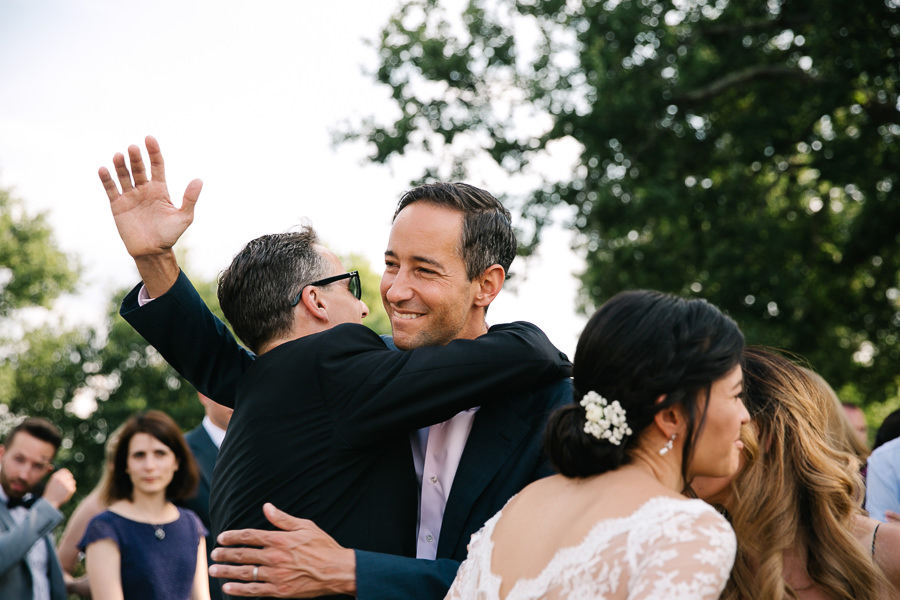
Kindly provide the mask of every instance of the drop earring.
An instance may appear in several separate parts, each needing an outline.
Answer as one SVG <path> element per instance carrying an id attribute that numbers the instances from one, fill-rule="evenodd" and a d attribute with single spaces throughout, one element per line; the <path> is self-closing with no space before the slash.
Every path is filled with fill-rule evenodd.
<path id="1" fill-rule="evenodd" d="M 662 456 L 666 455 L 673 447 L 673 443 L 676 438 L 676 434 L 674 432 L 671 437 L 661 449 L 660 447 L 659 454 Z"/>

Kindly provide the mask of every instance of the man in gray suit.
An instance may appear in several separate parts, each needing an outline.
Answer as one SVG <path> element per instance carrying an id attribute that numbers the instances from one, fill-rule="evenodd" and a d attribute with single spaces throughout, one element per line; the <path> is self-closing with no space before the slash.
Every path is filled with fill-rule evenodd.
<path id="1" fill-rule="evenodd" d="M 28 418 L 10 432 L 0 450 L 0 598 L 31 600 L 66 600 L 67 594 L 61 568 L 56 555 L 51 530 L 64 519 L 59 507 L 71 498 L 76 489 L 75 478 L 66 468 L 51 474 L 41 498 L 34 493 L 37 486 L 53 469 L 53 460 L 62 440 L 58 429 L 43 418 Z"/>

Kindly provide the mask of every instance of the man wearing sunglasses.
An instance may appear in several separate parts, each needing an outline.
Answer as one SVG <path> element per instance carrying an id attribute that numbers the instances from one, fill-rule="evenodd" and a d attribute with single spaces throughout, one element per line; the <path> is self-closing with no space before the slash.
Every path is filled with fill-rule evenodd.
<path id="1" fill-rule="evenodd" d="M 243 352 L 204 305 L 177 266 L 171 247 L 189 224 L 201 184 L 195 180 L 188 187 L 180 210 L 169 203 L 162 158 L 155 140 L 147 138 L 152 177 L 148 180 L 138 147 L 129 147 L 130 173 L 121 154 L 113 158 L 122 193 L 104 168 L 100 173 L 121 236 L 144 280 L 123 302 L 122 315 L 203 393 L 236 409 L 216 467 L 211 511 L 214 529 L 242 527 L 269 528 L 260 509 L 266 499 L 293 514 L 311 518 L 308 550 L 319 557 L 323 571 L 307 572 L 306 597 L 334 593 L 357 594 L 357 582 L 391 595 L 442 596 L 464 554 L 467 537 L 523 485 L 548 473 L 537 448 L 544 419 L 553 406 L 569 400 L 568 362 L 533 325 L 516 324 L 487 327 L 483 314 L 500 289 L 516 249 L 508 215 L 490 195 L 471 187 L 429 189 L 426 195 L 445 196 L 446 205 L 424 202 L 400 206 L 388 246 L 382 290 L 398 347 L 409 352 L 390 351 L 370 330 L 345 323 L 359 323 L 369 310 L 359 298 L 358 277 L 344 271 L 338 258 L 316 243 L 313 231 L 259 237 L 242 250 L 220 278 L 219 302 L 238 336 L 258 357 Z M 282 574 L 245 548 L 229 559 L 241 572 L 227 575 L 253 583 L 225 585 L 224 591 L 244 595 L 293 595 Z M 482 265 L 467 264 L 457 251 L 464 213 L 454 205 L 460 194 L 479 205 L 476 230 L 491 232 L 463 245 L 480 249 Z M 433 458 L 417 428 L 444 421 L 447 431 L 426 433 L 432 450 L 444 444 L 451 458 Z M 556 384 L 552 398 L 532 392 Z M 505 266 L 494 261 L 495 246 L 501 246 Z M 138 295 L 158 298 L 138 309 Z M 290 566 L 314 565 L 309 555 Z M 388 573 L 386 581 L 371 576 L 373 571 Z M 444 560 L 415 560 L 421 553 Z M 423 503 L 417 543 L 419 500 Z M 396 564 L 391 561 L 404 556 L 410 563 Z"/>

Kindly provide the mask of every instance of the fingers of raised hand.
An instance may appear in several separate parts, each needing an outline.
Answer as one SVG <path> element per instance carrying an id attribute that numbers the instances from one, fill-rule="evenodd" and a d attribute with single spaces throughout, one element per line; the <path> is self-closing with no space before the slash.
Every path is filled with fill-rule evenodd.
<path id="1" fill-rule="evenodd" d="M 145 168 L 139 147 L 135 145 L 131 145 L 128 149 L 129 160 L 135 187 L 142 185 L 148 181 Z"/>
<path id="2" fill-rule="evenodd" d="M 130 172 L 125 162 L 125 157 L 120 153 L 116 153 L 113 158 L 113 163 L 123 194 L 127 193 L 133 189 Z"/>
<path id="3" fill-rule="evenodd" d="M 120 195 L 118 188 L 109 171 L 104 167 L 100 167 L 98 175 L 110 201 L 114 201 Z"/>
<path id="4" fill-rule="evenodd" d="M 153 136 L 146 136 L 145 143 L 147 149 L 151 171 L 151 176 L 154 181 L 165 182 L 165 168 L 163 158 L 159 144 Z"/>
<path id="5" fill-rule="evenodd" d="M 202 187 L 202 181 L 198 179 L 195 179 L 190 182 L 185 191 L 182 202 L 182 209 L 190 213 L 193 213 L 193 209 L 199 197 Z"/>

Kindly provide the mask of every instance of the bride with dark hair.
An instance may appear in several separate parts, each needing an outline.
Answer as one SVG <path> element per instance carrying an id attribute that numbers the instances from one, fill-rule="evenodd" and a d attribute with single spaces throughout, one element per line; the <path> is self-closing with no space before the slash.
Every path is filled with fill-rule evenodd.
<path id="1" fill-rule="evenodd" d="M 495 600 L 660 598 L 692 600 L 718 598 L 732 568 L 736 543 L 730 524 L 707 503 L 680 494 L 696 475 L 728 476 L 738 471 L 741 448 L 740 430 L 750 418 L 743 404 L 740 359 L 745 342 L 736 324 L 711 304 L 648 291 L 623 292 L 609 300 L 592 316 L 579 340 L 574 360 L 574 402 L 550 416 L 544 444 L 559 474 L 534 482 L 517 495 L 472 538 L 467 559 L 462 565 L 447 598 Z"/>

